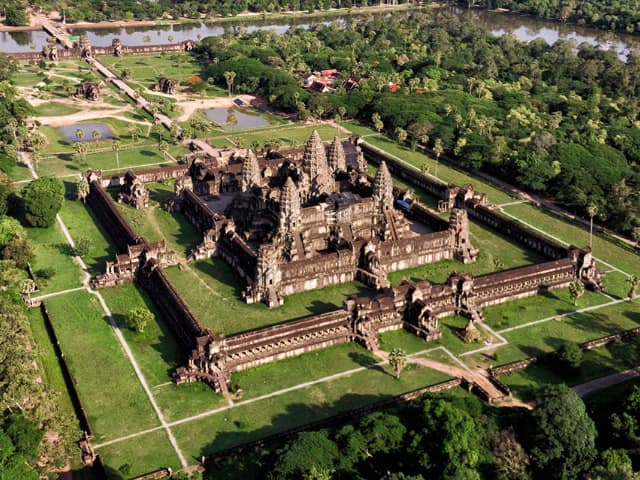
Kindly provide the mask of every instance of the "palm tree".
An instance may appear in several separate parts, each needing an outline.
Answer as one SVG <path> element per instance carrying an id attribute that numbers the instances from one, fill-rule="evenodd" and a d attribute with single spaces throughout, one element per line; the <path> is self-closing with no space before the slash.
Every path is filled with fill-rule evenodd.
<path id="1" fill-rule="evenodd" d="M 233 71 L 225 71 L 223 74 L 227 84 L 228 90 L 228 95 L 231 96 L 233 90 L 233 86 L 236 75 L 237 74 Z"/>
<path id="2" fill-rule="evenodd" d="M 81 156 L 82 160 L 81 164 L 86 164 L 86 158 L 88 150 L 88 147 L 86 143 L 84 143 L 78 142 L 74 144 L 74 150 L 77 154 Z"/>
<path id="3" fill-rule="evenodd" d="M 433 153 L 434 152 L 436 156 L 435 174 L 434 175 L 437 179 L 437 172 L 439 159 L 441 155 L 444 151 L 444 147 L 442 139 L 438 138 L 437 138 L 434 143 Z"/>
<path id="4" fill-rule="evenodd" d="M 163 156 L 163 161 L 166 161 L 166 156 L 168 148 L 168 146 L 167 142 L 163 141 L 161 141 L 158 147 L 161 152 L 162 152 Z"/>
<path id="5" fill-rule="evenodd" d="M 569 293 L 574 305 L 577 306 L 579 298 L 584 295 L 585 289 L 584 284 L 580 280 L 576 280 L 569 285 Z"/>
<path id="6" fill-rule="evenodd" d="M 401 374 L 407 363 L 407 358 L 406 354 L 403 350 L 399 348 L 395 348 L 390 352 L 388 360 L 390 365 L 394 372 L 396 379 L 400 378 Z"/>
<path id="7" fill-rule="evenodd" d="M 135 125 L 131 125 L 128 130 L 130 136 L 133 142 L 134 140 L 134 143 L 137 139 L 139 135 L 139 131 L 137 126 Z"/>
<path id="8" fill-rule="evenodd" d="M 587 208 L 588 214 L 590 218 L 590 232 L 589 243 L 589 247 L 592 248 L 593 226 L 593 219 L 596 214 L 597 214 L 598 210 L 597 206 L 595 204 L 591 203 Z"/>
<path id="9" fill-rule="evenodd" d="M 82 142 L 83 139 L 85 134 L 84 135 L 84 130 L 80 128 L 78 128 L 75 132 L 75 136 L 78 141 L 78 142 Z"/>
<path id="10" fill-rule="evenodd" d="M 372 122 L 375 130 L 376 130 L 379 134 L 384 127 L 383 121 L 382 123 L 381 117 L 379 113 L 375 112 L 372 116 Z"/>
<path id="11" fill-rule="evenodd" d="M 97 143 L 100 139 L 102 134 L 101 133 L 98 129 L 94 129 L 93 131 L 92 129 L 92 136 L 93 140 Z"/>
<path id="12" fill-rule="evenodd" d="M 116 165 L 119 170 L 119 152 L 121 147 L 119 142 L 115 140 L 114 140 L 112 144 L 112 151 L 114 151 L 116 156 Z"/>

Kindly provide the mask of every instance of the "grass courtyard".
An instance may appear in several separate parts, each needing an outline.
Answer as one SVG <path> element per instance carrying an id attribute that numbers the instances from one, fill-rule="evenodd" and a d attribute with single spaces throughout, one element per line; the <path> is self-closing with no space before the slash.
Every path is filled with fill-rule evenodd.
<path id="1" fill-rule="evenodd" d="M 196 464 L 202 455 L 219 450 L 447 379 L 445 374 L 411 365 L 399 381 L 391 376 L 387 366 L 376 366 L 377 359 L 357 344 L 344 344 L 233 374 L 231 382 L 243 390 L 239 397 L 229 401 L 200 383 L 177 386 L 169 383 L 171 371 L 185 362 L 186 355 L 144 291 L 132 284 L 100 290 L 155 400 L 188 463 Z M 180 468 L 180 460 L 96 297 L 83 290 L 45 300 L 96 436 L 94 443 L 110 469 L 118 470 L 127 463 L 134 466 L 127 476 L 134 476 L 163 467 Z M 420 355 L 443 362 L 453 361 L 444 353 L 446 348 L 470 367 L 502 364 L 553 350 L 566 341 L 581 342 L 640 325 L 640 302 L 621 302 L 629 288 L 624 273 L 640 272 L 639 256 L 598 236 L 594 240 L 595 255 L 606 262 L 605 294 L 587 292 L 574 308 L 566 289 L 485 309 L 486 323 L 509 343 L 499 346 L 499 339 L 490 335 L 494 348 L 483 343 L 465 344 L 456 334 L 468 321 L 460 316 L 441 319 L 443 339 L 428 343 L 403 330 L 380 335 L 383 350 L 400 347 L 412 354 L 439 347 L 436 351 Z M 241 298 L 243 285 L 223 261 L 214 259 L 169 268 L 166 273 L 202 323 L 213 330 L 231 334 L 339 308 L 348 295 L 373 293 L 363 285 L 355 283 L 289 296 L 282 308 L 270 310 L 263 305 L 246 305 Z M 471 240 L 481 251 L 478 262 L 469 266 L 451 262 L 391 274 L 394 285 L 404 278 L 443 282 L 453 269 L 481 274 L 543 261 L 541 257 L 472 221 Z M 169 214 L 157 206 L 173 192 L 171 183 L 150 185 L 153 207 L 141 212 L 120 206 L 134 228 L 151 240 L 166 238 L 170 247 L 183 256 L 201 239 L 183 217 Z M 28 230 L 37 247 L 34 269 L 54 267 L 57 273 L 44 289 L 44 293 L 79 287 L 84 275 L 66 251 L 61 229 L 56 227 Z M 85 259 L 91 274 L 99 273 L 115 252 L 108 234 L 98 227 L 92 214 L 81 202 L 66 201 L 60 215 L 73 238 L 88 237 L 91 247 Z M 585 230 L 529 205 L 504 206 L 504 211 L 571 244 L 584 245 L 588 238 Z M 631 347 L 624 344 L 588 352 L 584 368 L 575 383 L 631 366 Z M 275 136 L 284 141 L 304 142 L 314 126 L 275 126 L 251 132 L 233 133 L 246 143 Z M 534 368 L 504 378 L 525 399 L 533 386 L 557 380 L 547 371 Z M 141 335 L 131 330 L 124 319 L 129 310 L 142 305 L 153 310 L 156 318 Z M 64 388 L 50 353 L 43 350 L 41 362 L 48 382 L 58 389 Z M 33 310 L 32 328 L 39 344 L 48 341 Z M 512 200 L 508 193 L 488 190 L 491 201 L 505 204 Z M 451 169 L 452 181 L 475 184 L 483 191 L 483 182 L 453 176 L 461 173 Z M 318 126 L 325 141 L 337 133 L 333 127 Z M 409 157 L 410 151 L 397 147 L 392 153 Z M 449 175 L 447 167 L 441 164 L 437 176 Z M 576 314 L 576 309 L 592 308 Z"/>

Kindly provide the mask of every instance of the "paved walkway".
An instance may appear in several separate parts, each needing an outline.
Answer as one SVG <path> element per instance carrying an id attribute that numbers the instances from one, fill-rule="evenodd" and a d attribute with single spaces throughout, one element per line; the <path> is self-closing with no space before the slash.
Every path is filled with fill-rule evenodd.
<path id="1" fill-rule="evenodd" d="M 596 391 L 604 389 L 624 382 L 636 378 L 640 377 L 640 365 L 638 367 L 614 374 L 603 377 L 575 386 L 574 389 L 578 396 L 582 398 Z"/>

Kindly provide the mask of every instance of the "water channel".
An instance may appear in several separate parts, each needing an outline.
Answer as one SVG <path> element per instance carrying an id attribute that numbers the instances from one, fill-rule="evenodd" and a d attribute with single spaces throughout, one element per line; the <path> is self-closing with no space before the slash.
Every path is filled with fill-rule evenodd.
<path id="1" fill-rule="evenodd" d="M 568 25 L 526 17 L 477 10 L 473 11 L 457 10 L 458 14 L 467 18 L 472 22 L 482 24 L 498 36 L 507 34 L 524 41 L 541 38 L 551 45 L 560 39 L 574 41 L 577 46 L 583 42 L 606 49 L 614 48 L 621 59 L 625 59 L 631 49 L 640 49 L 640 37 L 627 34 L 608 32 L 576 25 Z M 283 33 L 293 26 L 307 28 L 316 24 L 342 21 L 343 16 L 331 20 L 323 19 L 286 19 L 278 21 L 264 21 L 246 20 L 236 23 L 227 22 L 223 24 L 197 23 L 85 30 L 72 30 L 73 35 L 87 34 L 93 46 L 109 46 L 114 38 L 119 38 L 124 45 L 150 45 L 172 43 L 190 39 L 196 40 L 210 36 L 221 36 L 227 29 L 241 27 L 244 31 L 269 30 Z M 9 52 L 19 52 L 38 51 L 46 44 L 47 34 L 43 31 L 29 31 L 27 32 L 0 32 L 0 51 Z"/>

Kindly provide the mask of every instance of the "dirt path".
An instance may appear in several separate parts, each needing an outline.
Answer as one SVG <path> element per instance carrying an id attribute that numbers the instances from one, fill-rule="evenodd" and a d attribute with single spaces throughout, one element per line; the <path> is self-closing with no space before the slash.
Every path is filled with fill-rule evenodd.
<path id="1" fill-rule="evenodd" d="M 596 391 L 636 378 L 640 377 L 640 365 L 638 367 L 621 372 L 596 379 L 590 381 L 573 387 L 578 396 L 582 398 Z"/>
<path id="2" fill-rule="evenodd" d="M 177 103 L 182 109 L 182 114 L 175 120 L 179 122 L 183 122 L 189 119 L 196 110 L 214 108 L 228 108 L 235 105 L 233 99 L 240 98 L 247 104 L 251 104 L 257 97 L 250 95 L 237 95 L 232 97 L 221 97 L 197 100 L 190 100 L 178 101 Z"/>

